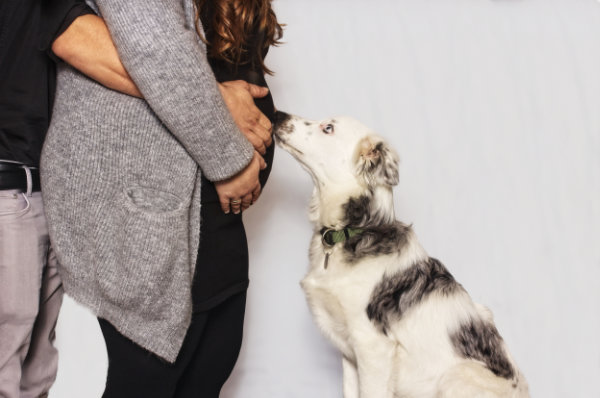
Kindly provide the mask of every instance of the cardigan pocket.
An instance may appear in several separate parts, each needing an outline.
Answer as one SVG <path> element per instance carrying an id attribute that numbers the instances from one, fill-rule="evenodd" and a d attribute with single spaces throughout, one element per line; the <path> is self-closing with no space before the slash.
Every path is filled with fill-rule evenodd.
<path id="1" fill-rule="evenodd" d="M 159 319 L 167 307 L 170 297 L 165 297 L 166 291 L 172 291 L 172 285 L 183 278 L 189 279 L 189 275 L 181 275 L 189 272 L 188 261 L 188 208 L 181 199 L 170 193 L 152 188 L 142 187 L 130 187 L 121 193 L 117 199 L 119 217 L 113 221 L 119 224 L 112 239 L 112 261 L 101 261 L 96 269 L 98 283 L 104 297 L 110 304 L 142 315 L 147 319 Z"/>

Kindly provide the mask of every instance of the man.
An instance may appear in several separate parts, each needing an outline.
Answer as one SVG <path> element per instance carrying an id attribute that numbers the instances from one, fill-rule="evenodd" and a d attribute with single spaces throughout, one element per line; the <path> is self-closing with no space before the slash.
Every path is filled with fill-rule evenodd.
<path id="1" fill-rule="evenodd" d="M 55 65 L 45 51 L 52 43 L 59 54 L 105 85 L 132 95 L 139 95 L 137 89 L 124 70 L 102 21 L 80 0 L 5 0 L 0 3 L 0 398 L 45 397 L 56 377 L 58 359 L 56 350 L 52 345 L 54 329 L 62 299 L 62 286 L 56 270 L 56 260 L 51 248 L 41 198 L 38 168 L 42 144 L 49 124 L 55 86 Z"/>

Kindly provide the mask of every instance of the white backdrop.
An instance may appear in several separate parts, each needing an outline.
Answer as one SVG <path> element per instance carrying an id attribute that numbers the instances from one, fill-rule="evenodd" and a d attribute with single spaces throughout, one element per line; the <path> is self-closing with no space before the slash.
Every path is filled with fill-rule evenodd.
<path id="1" fill-rule="evenodd" d="M 600 3 L 595 0 L 311 0 L 306 1 L 279 0 L 274 3 L 280 21 L 286 22 L 285 45 L 270 52 L 267 62 L 277 73 L 269 82 L 279 109 L 315 119 L 344 114 L 355 116 L 387 138 L 401 155 L 401 182 L 394 194 L 398 217 L 413 225 L 428 253 L 442 260 L 474 298 L 494 310 L 498 327 L 528 379 L 534 398 L 600 398 Z M 341 367 L 338 355 L 313 326 L 298 283 L 307 268 L 307 248 L 311 230 L 305 214 L 311 188 L 309 176 L 281 149 L 276 154 L 274 171 L 260 201 L 246 215 L 251 257 L 251 278 L 243 348 L 234 373 L 224 389 L 223 398 L 341 397 Z M 59 376 L 50 398 L 96 398 L 101 394 L 106 364 L 103 343 L 94 319 L 86 311 L 67 300 L 58 324 L 58 343 L 61 353 Z"/>

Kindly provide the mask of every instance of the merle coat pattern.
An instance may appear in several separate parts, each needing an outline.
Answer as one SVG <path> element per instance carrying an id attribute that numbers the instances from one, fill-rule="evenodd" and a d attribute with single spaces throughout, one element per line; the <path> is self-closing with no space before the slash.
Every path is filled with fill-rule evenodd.
<path id="1" fill-rule="evenodd" d="M 338 118 L 316 122 L 281 113 L 274 129 L 279 145 L 292 154 L 311 175 L 315 185 L 309 213 L 315 231 L 310 248 L 310 270 L 301 283 L 316 322 L 322 331 L 343 354 L 344 398 L 529 398 L 527 383 L 508 352 L 488 309 L 472 301 L 468 294 L 441 262 L 427 255 L 410 226 L 395 219 L 391 187 L 398 185 L 398 158 L 383 140 L 357 121 L 347 118 Z M 359 233 L 331 245 L 323 241 L 322 231 L 331 230 L 340 231 L 345 228 L 359 229 Z"/>

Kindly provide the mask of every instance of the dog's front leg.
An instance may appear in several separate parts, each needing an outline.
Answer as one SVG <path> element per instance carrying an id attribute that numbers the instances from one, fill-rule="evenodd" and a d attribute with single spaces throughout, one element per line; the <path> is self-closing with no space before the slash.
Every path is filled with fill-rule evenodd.
<path id="1" fill-rule="evenodd" d="M 379 341 L 364 341 L 360 344 L 365 344 L 356 350 L 357 358 L 357 363 L 359 390 L 359 398 L 394 398 L 395 386 L 396 379 L 393 373 L 396 348 L 391 344 L 386 344 Z"/>
<path id="2" fill-rule="evenodd" d="M 344 356 L 343 359 L 343 394 L 344 398 L 359 398 L 358 372 L 354 361 L 351 360 Z"/>

